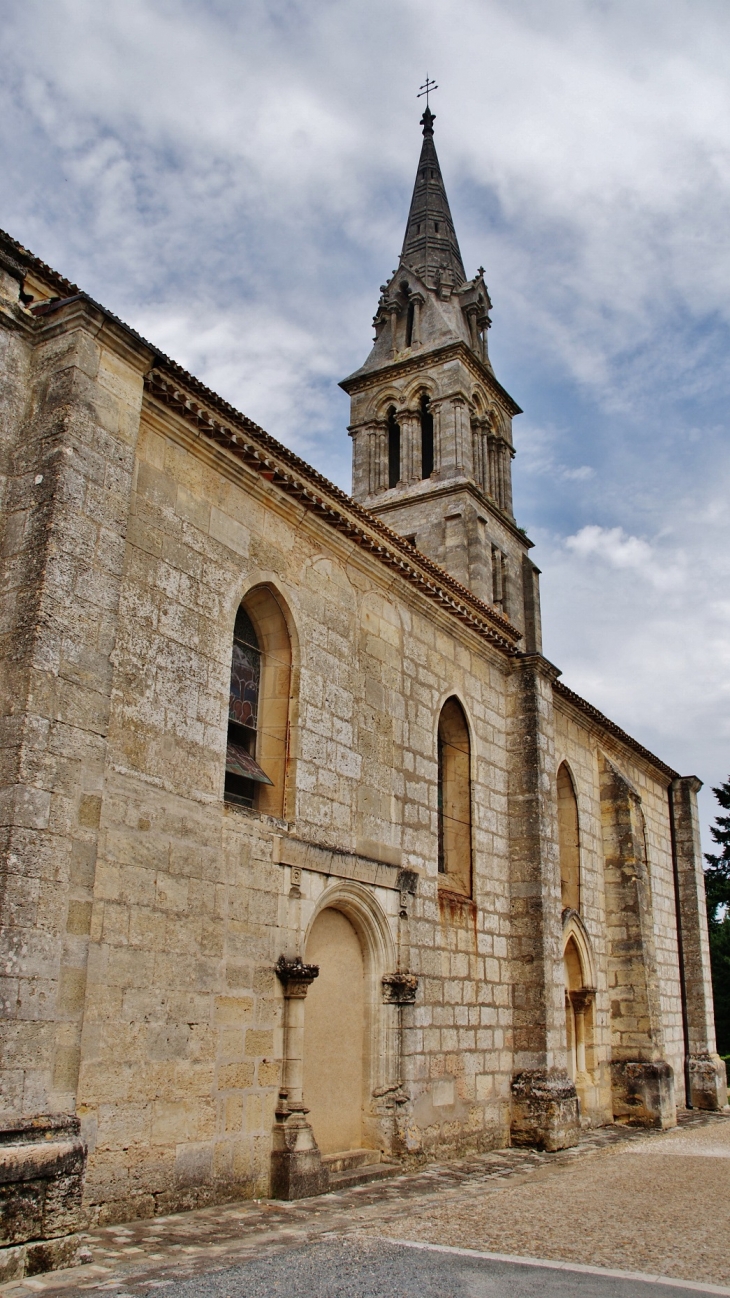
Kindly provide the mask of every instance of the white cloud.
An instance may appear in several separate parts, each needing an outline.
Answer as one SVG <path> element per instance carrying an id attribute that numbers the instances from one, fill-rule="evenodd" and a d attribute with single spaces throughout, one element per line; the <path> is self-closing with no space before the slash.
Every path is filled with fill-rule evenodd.
<path id="1" fill-rule="evenodd" d="M 427 69 L 437 78 L 437 141 L 466 265 L 484 264 L 495 304 L 491 349 L 497 373 L 529 412 L 516 427 L 517 516 L 539 540 L 548 648 L 573 684 L 675 763 L 718 782 L 730 769 L 728 715 L 730 441 L 726 414 L 730 401 L 730 11 L 724 0 L 466 0 L 452 6 L 430 0 L 109 0 L 28 0 L 4 7 L 0 37 L 0 136 L 4 158 L 0 224 L 347 487 L 347 402 L 335 383 L 365 359 L 378 286 L 398 256 L 419 146 L 415 92 Z"/>
<path id="2" fill-rule="evenodd" d="M 573 535 L 566 538 L 565 547 L 581 560 L 596 559 L 614 569 L 632 570 L 659 590 L 684 594 L 687 583 L 687 567 L 684 554 L 675 552 L 670 555 L 664 554 L 644 539 L 626 534 L 622 527 L 606 528 L 590 523 Z"/>

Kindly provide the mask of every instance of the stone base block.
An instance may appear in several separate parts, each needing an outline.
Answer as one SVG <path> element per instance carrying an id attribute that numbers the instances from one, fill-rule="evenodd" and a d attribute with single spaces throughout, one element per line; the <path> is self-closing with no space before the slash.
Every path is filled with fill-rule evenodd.
<path id="1" fill-rule="evenodd" d="M 691 1093 L 689 1098 L 693 1108 L 715 1111 L 723 1109 L 728 1103 L 728 1089 L 726 1063 L 716 1054 L 690 1056 L 689 1061 L 690 1089 Z"/>
<path id="2" fill-rule="evenodd" d="M 521 1071 L 512 1080 L 512 1101 L 511 1142 L 517 1146 L 534 1146 L 552 1152 L 577 1144 L 580 1130 L 578 1099 L 574 1084 L 565 1073 L 543 1069 Z"/>
<path id="3" fill-rule="evenodd" d="M 677 1122 L 673 1071 L 670 1065 L 664 1061 L 613 1061 L 611 1067 L 613 1112 L 615 1121 L 629 1125 L 663 1129 L 674 1126 Z"/>
<path id="4" fill-rule="evenodd" d="M 329 1171 L 324 1165 L 310 1125 L 302 1114 L 290 1114 L 274 1127 L 271 1161 L 271 1198 L 285 1200 L 294 1200 L 325 1193 L 329 1190 Z"/>
<path id="5" fill-rule="evenodd" d="M 42 1115 L 28 1118 L 6 1118 L 0 1124 L 0 1247 L 7 1248 L 48 1240 L 53 1241 L 74 1234 L 83 1224 L 82 1201 L 87 1150 L 79 1134 L 79 1119 L 72 1115 Z"/>
<path id="6" fill-rule="evenodd" d="M 53 1270 L 84 1264 L 92 1259 L 88 1249 L 83 1246 L 78 1235 L 74 1234 L 55 1239 L 33 1241 L 20 1245 L 0 1248 L 0 1285 Z"/>

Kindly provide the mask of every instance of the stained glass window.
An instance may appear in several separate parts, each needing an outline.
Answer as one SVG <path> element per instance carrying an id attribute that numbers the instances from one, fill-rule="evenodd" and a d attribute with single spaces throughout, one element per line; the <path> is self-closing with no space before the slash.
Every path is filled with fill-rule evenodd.
<path id="1" fill-rule="evenodd" d="M 242 607 L 238 612 L 235 623 L 229 701 L 229 719 L 255 732 L 257 726 L 261 668 L 261 656 L 255 631 L 246 611 Z"/>
<path id="2" fill-rule="evenodd" d="M 254 627 L 246 611 L 242 607 L 238 610 L 234 630 L 229 699 L 228 739 L 225 781 L 225 796 L 227 800 L 249 808 L 255 808 L 256 785 L 273 783 L 256 762 L 256 749 L 262 657 Z"/>

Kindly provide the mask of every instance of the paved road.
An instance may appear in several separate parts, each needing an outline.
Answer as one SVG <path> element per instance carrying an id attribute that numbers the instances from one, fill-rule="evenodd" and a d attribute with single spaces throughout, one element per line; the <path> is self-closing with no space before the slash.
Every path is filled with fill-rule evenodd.
<path id="1" fill-rule="evenodd" d="M 174 1285 L 174 1298 L 639 1298 L 687 1298 L 713 1292 L 648 1281 L 472 1257 L 376 1241 L 359 1242 L 333 1241 L 297 1248 L 217 1272 L 211 1272 Z M 117 1290 L 117 1298 L 124 1298 L 124 1293 Z"/>

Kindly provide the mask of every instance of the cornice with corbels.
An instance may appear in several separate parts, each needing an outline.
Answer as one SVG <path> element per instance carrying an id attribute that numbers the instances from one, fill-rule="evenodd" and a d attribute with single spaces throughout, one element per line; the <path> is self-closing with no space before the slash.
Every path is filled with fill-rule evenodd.
<path id="1" fill-rule="evenodd" d="M 169 375 L 161 366 L 148 372 L 144 379 L 147 394 L 179 415 L 209 440 L 221 446 L 266 481 L 297 500 L 301 506 L 344 535 L 404 579 L 507 656 L 518 656 L 521 633 L 507 620 L 423 554 L 414 555 L 412 546 L 363 506 L 359 505 L 315 470 L 171 361 Z M 211 411 L 226 415 L 225 424 Z"/>

